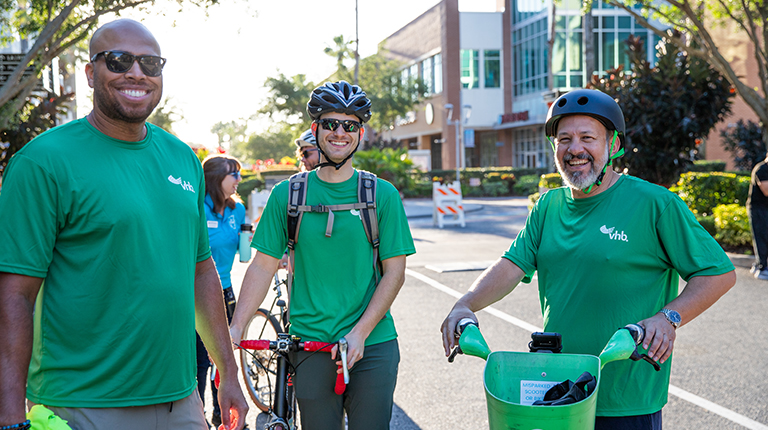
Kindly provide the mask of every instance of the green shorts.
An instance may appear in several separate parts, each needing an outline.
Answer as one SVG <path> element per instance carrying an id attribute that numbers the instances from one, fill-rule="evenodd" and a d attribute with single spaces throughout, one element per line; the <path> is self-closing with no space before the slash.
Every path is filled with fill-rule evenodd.
<path id="1" fill-rule="evenodd" d="M 349 370 L 350 380 L 343 395 L 335 395 L 334 390 L 337 366 L 328 353 L 310 353 L 300 352 L 293 363 L 302 363 L 297 367 L 294 382 L 301 421 L 302 430 L 336 430 L 343 429 L 343 417 L 346 410 L 349 430 L 368 430 L 389 429 L 393 405 L 393 398 L 400 358 L 398 342 L 394 339 L 380 344 L 370 345 L 365 348 L 363 358 Z"/>

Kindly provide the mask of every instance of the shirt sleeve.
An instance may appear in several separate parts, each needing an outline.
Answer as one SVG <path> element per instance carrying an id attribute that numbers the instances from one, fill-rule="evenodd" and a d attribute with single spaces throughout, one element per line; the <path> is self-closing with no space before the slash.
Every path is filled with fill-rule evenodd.
<path id="1" fill-rule="evenodd" d="M 3 187 L 0 197 L 0 237 L 4 238 L 3 250 L 0 254 L 0 271 L 29 276 L 45 278 L 52 259 L 53 251 L 61 220 L 59 207 L 58 186 L 54 175 L 47 171 L 35 161 L 22 154 L 16 154 L 10 161 L 4 174 Z"/>
<path id="2" fill-rule="evenodd" d="M 723 274 L 734 270 L 734 266 L 719 244 L 698 222 L 695 217 L 682 200 L 675 194 L 657 221 L 657 233 L 662 246 L 670 263 L 687 283 L 693 276 L 711 276 Z"/>
<path id="3" fill-rule="evenodd" d="M 390 183 L 384 180 L 378 179 L 376 196 L 377 204 L 377 218 L 379 226 L 379 238 L 380 242 L 379 251 L 379 258 L 382 260 L 402 255 L 410 255 L 416 252 L 412 236 L 402 202 L 396 188 Z"/>
<path id="4" fill-rule="evenodd" d="M 204 174 L 203 176 L 202 167 L 199 167 L 198 198 L 198 209 L 199 213 L 197 261 L 198 262 L 204 261 L 211 256 L 205 204 L 205 195 L 206 197 Z"/>

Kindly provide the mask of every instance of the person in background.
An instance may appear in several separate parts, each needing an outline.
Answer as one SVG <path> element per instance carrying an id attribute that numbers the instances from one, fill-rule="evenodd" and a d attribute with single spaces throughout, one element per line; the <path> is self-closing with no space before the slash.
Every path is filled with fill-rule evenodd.
<path id="1" fill-rule="evenodd" d="M 241 180 L 241 164 L 236 158 L 225 155 L 214 154 L 208 157 L 202 163 L 205 180 L 205 212 L 211 253 L 222 285 L 227 317 L 230 322 L 234 312 L 236 301 L 231 282 L 231 270 L 238 248 L 241 225 L 246 223 L 246 210 L 237 193 L 237 187 Z M 199 393 L 204 405 L 208 370 L 211 364 L 206 349 L 198 334 L 197 339 L 197 373 Z M 211 387 L 213 402 L 211 423 L 217 428 L 221 423 L 221 413 L 217 397 L 218 391 L 212 382 Z"/>
<path id="2" fill-rule="evenodd" d="M 313 171 L 320 161 L 320 158 L 315 137 L 311 129 L 307 129 L 298 139 L 294 140 L 297 147 L 296 151 L 297 157 L 301 162 L 300 169 L 302 171 Z"/>
<path id="3" fill-rule="evenodd" d="M 768 153 L 766 159 L 757 164 L 752 171 L 749 192 L 749 196 L 746 205 L 748 211 L 755 255 L 756 260 L 752 267 L 751 272 L 756 279 L 764 280 L 768 280 L 768 266 L 766 262 L 768 254 Z"/>
<path id="4" fill-rule="evenodd" d="M 0 202 L 0 236 L 3 242 L 0 268 L 0 427 L 22 430 L 31 428 L 25 417 L 25 397 L 31 404 L 43 404 L 77 430 L 207 429 L 195 378 L 194 332 L 196 328 L 221 374 L 219 397 L 225 427 L 241 429 L 249 409 L 239 385 L 237 368 L 223 306 L 222 288 L 210 252 L 204 208 L 204 178 L 200 162 L 187 144 L 146 121 L 162 97 L 164 59 L 158 41 L 143 24 L 125 18 L 107 23 L 95 31 L 90 42 L 90 62 L 84 66 L 88 84 L 93 90 L 93 110 L 85 117 L 51 129 L 31 141 L 13 156 L 6 170 Z M 237 426 L 231 426 L 231 415 L 237 414 Z"/>

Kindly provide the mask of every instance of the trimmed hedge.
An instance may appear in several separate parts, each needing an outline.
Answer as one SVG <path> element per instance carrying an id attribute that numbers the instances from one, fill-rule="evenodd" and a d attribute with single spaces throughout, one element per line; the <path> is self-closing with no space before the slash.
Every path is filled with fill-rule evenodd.
<path id="1" fill-rule="evenodd" d="M 747 211 L 743 205 L 735 204 L 729 204 L 727 205 L 718 205 L 713 210 L 716 232 L 715 239 L 722 245 L 730 247 L 742 247 L 751 245 L 752 240 Z"/>
<path id="2" fill-rule="evenodd" d="M 677 193 L 695 214 L 703 215 L 710 214 L 716 206 L 724 204 L 734 204 L 745 205 L 748 193 L 750 177 L 737 175 L 733 173 L 715 172 L 707 173 L 689 172 L 681 175 L 676 185 L 671 190 Z"/>

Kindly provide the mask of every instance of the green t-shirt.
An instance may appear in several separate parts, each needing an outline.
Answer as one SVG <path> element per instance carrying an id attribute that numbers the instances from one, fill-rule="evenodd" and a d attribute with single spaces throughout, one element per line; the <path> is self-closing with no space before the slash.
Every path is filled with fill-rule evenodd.
<path id="1" fill-rule="evenodd" d="M 26 396 L 33 402 L 62 407 L 125 407 L 170 402 L 190 395 L 196 387 L 194 292 L 195 263 L 210 257 L 204 210 L 204 181 L 200 162 L 186 144 L 149 123 L 145 140 L 130 143 L 107 137 L 91 126 L 85 118 L 54 128 L 38 137 L 17 152 L 9 163 L 0 196 L 0 235 L 5 243 L 0 258 L 0 271 L 44 278 L 35 308 L 33 349 Z"/>
<path id="2" fill-rule="evenodd" d="M 698 223 L 693 215 L 679 197 L 663 188 L 624 174 L 611 188 L 597 195 L 583 199 L 574 199 L 568 188 L 551 190 L 542 196 L 531 212 L 525 226 L 504 256 L 526 272 L 526 283 L 537 270 L 541 308 L 544 319 L 544 331 L 562 333 L 564 352 L 598 355 L 614 332 L 619 328 L 652 316 L 678 295 L 679 276 L 687 281 L 696 276 L 718 275 L 733 270 L 733 266 L 719 245 Z M 656 413 L 667 401 L 671 359 L 657 373 L 648 363 L 625 360 L 605 365 L 600 383 L 597 410 L 598 416 L 626 416 Z"/>
<path id="3" fill-rule="evenodd" d="M 335 342 L 348 333 L 360 319 L 367 307 L 376 288 L 373 260 L 373 248 L 367 239 L 364 226 L 357 210 L 335 211 L 332 235 L 326 238 L 326 227 L 329 214 L 305 212 L 300 227 L 295 253 L 295 276 L 290 299 L 291 333 L 307 340 Z M 415 253 L 415 248 L 398 191 L 388 181 L 377 179 L 376 199 L 380 241 L 379 254 L 381 260 Z M 283 181 L 273 188 L 253 238 L 252 246 L 259 251 L 276 258 L 281 258 L 287 246 L 287 206 L 289 194 L 289 181 Z M 351 179 L 341 183 L 328 183 L 318 179 L 316 170 L 308 174 L 306 205 L 337 205 L 357 202 L 358 173 L 356 169 Z M 389 310 L 366 340 L 366 345 L 378 344 L 398 337 Z"/>

